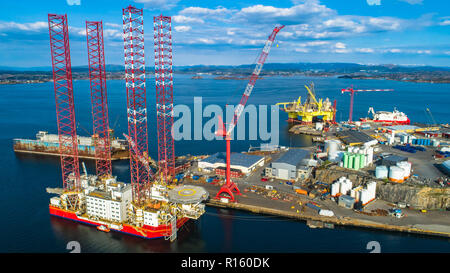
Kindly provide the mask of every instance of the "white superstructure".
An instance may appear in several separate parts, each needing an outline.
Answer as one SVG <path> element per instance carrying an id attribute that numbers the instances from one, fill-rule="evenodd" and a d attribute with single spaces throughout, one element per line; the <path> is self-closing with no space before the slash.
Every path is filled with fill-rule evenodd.
<path id="1" fill-rule="evenodd" d="M 123 222 L 128 220 L 127 209 L 132 199 L 131 186 L 121 182 L 116 182 L 115 179 L 108 179 L 105 184 L 106 190 L 100 190 L 94 189 L 86 194 L 86 214 L 90 217 L 108 220 L 114 222 Z"/>
<path id="2" fill-rule="evenodd" d="M 58 134 L 50 134 L 46 131 L 40 131 L 36 134 L 36 138 L 38 141 L 54 143 L 59 143 L 59 138 Z M 124 149 L 128 146 L 126 140 L 114 139 L 112 139 L 110 143 L 111 144 L 111 148 Z M 79 136 L 77 136 L 77 140 L 79 145 L 90 146 L 95 146 L 93 141 L 91 137 Z"/>

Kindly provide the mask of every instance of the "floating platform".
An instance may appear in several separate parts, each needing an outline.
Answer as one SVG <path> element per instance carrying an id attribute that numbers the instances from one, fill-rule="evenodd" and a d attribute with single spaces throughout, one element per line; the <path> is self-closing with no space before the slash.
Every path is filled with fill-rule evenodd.
<path id="1" fill-rule="evenodd" d="M 22 153 L 38 154 L 43 155 L 60 156 L 59 147 L 59 138 L 57 134 L 49 134 L 45 131 L 39 131 L 36 135 L 36 139 L 21 139 L 19 138 L 13 139 L 13 148 L 15 152 Z M 77 136 L 78 144 L 78 154 L 79 158 L 90 159 L 95 159 L 95 141 L 90 137 Z M 118 139 L 111 139 L 111 160 L 129 159 L 129 148 L 126 140 L 116 138 Z"/>

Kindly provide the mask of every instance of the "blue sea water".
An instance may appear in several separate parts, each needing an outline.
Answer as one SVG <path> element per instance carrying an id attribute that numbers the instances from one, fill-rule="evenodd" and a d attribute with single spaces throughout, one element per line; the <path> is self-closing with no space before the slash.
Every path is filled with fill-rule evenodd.
<path id="1" fill-rule="evenodd" d="M 449 252 L 449 240 L 437 238 L 397 233 L 391 233 L 352 228 L 320 229 L 310 229 L 302 222 L 256 215 L 237 211 L 207 208 L 207 212 L 199 221 L 188 224 L 180 233 L 178 240 L 171 244 L 163 240 L 145 240 L 115 233 L 102 233 L 91 227 L 52 217 L 48 213 L 49 196 L 44 188 L 61 186 L 60 162 L 58 157 L 47 157 L 32 155 L 15 154 L 12 149 L 12 138 L 34 138 L 39 129 L 57 133 L 53 83 L 19 85 L 0 85 L 0 211 L 2 218 L 0 229 L 0 252 L 68 252 L 65 245 L 70 241 L 79 241 L 83 252 L 368 252 L 365 245 L 370 241 L 380 241 L 382 252 Z M 349 94 L 340 94 L 341 89 L 353 85 L 357 88 L 394 88 L 395 92 L 360 93 L 355 96 L 354 118 L 367 116 L 367 111 L 370 106 L 377 110 L 391 110 L 395 107 L 407 114 L 413 122 L 432 122 L 425 112 L 428 107 L 438 123 L 449 123 L 450 84 L 411 83 L 381 80 L 354 80 L 330 78 L 284 77 L 268 77 L 258 81 L 248 104 L 267 105 L 306 97 L 304 85 L 314 81 L 318 98 L 337 99 L 337 121 L 348 119 Z M 238 80 L 191 79 L 191 75 L 174 75 L 174 104 L 184 104 L 193 107 L 193 96 L 202 97 L 204 104 L 237 104 L 247 82 Z M 118 137 L 127 131 L 126 114 L 126 101 L 124 81 L 111 79 L 108 83 L 108 94 L 110 126 L 114 128 Z M 78 135 L 88 135 L 92 130 L 89 80 L 74 81 L 76 113 Z M 176 142 L 176 154 L 208 154 L 225 150 L 224 141 L 183 140 Z M 153 78 L 147 80 L 147 95 L 149 122 L 149 144 L 151 157 L 156 157 L 156 136 L 155 97 Z M 293 136 L 288 134 L 287 114 L 279 112 L 280 145 L 303 146 L 311 144 L 311 139 L 304 136 Z M 125 182 L 129 181 L 129 161 L 120 161 L 113 164 L 113 173 Z M 257 146 L 262 141 L 232 141 L 232 151 L 246 151 L 250 145 Z M 87 160 L 88 171 L 94 171 L 94 163 Z"/>

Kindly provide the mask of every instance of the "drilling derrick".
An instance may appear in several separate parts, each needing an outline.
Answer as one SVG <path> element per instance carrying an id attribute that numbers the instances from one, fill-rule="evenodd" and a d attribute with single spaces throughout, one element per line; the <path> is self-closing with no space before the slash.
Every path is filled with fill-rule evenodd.
<path id="1" fill-rule="evenodd" d="M 143 10 L 130 6 L 123 10 L 124 55 L 125 61 L 125 73 L 127 101 L 128 132 L 130 137 L 136 145 L 136 149 L 130 149 L 130 163 L 131 181 L 133 192 L 133 201 L 137 204 L 141 203 L 145 197 L 144 195 L 150 180 L 149 171 L 139 158 L 140 155 L 148 157 L 147 111 L 146 104 L 145 71 L 144 44 Z"/>
<path id="2" fill-rule="evenodd" d="M 93 22 L 87 21 L 86 25 L 87 47 L 88 51 L 89 71 L 92 107 L 93 127 L 93 138 L 95 142 L 96 170 L 97 176 L 100 178 L 112 177 L 111 164 L 111 153 L 109 129 L 107 99 L 107 97 L 105 63 L 102 22 Z"/>
<path id="3" fill-rule="evenodd" d="M 80 188 L 80 179 L 78 155 L 78 143 L 77 139 L 75 115 L 71 65 L 70 54 L 67 15 L 48 14 L 48 18 L 52 64 L 54 89 L 55 93 L 56 111 L 59 140 L 59 151 L 61 155 L 61 165 L 62 171 L 63 187 L 66 192 L 73 191 L 77 192 Z"/>
<path id="4" fill-rule="evenodd" d="M 172 62 L 172 47 L 171 24 L 171 17 L 161 16 L 154 16 L 154 36 L 155 58 L 155 68 L 157 124 L 158 148 L 158 166 L 161 178 L 163 183 L 170 183 L 174 177 L 175 173 L 175 163 L 174 140 L 172 135 L 173 119 L 173 85 Z"/>

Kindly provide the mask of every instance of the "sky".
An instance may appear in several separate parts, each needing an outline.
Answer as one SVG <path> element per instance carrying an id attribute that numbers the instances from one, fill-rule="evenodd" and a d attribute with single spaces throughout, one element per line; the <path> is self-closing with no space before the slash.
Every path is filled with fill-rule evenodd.
<path id="1" fill-rule="evenodd" d="M 303 62 L 348 62 L 364 64 L 385 64 L 450 66 L 450 1 L 428 0 L 279 0 L 131 0 L 127 1 L 101 0 L 58 0 L 46 1 L 23 0 L 19 1 L 2 1 L 0 17 L 0 66 L 21 67 L 51 66 L 48 25 L 47 18 L 48 13 L 64 14 L 68 16 L 72 66 L 87 65 L 85 21 L 102 21 L 104 26 L 106 64 L 123 65 L 122 9 L 129 5 L 144 9 L 146 65 L 153 65 L 153 16 L 161 14 L 172 17 L 173 61 L 174 66 L 197 65 L 234 65 L 254 63 L 267 38 L 275 26 L 282 24 L 286 27 L 277 35 L 276 46 L 272 50 L 266 62 L 294 63 Z"/>

